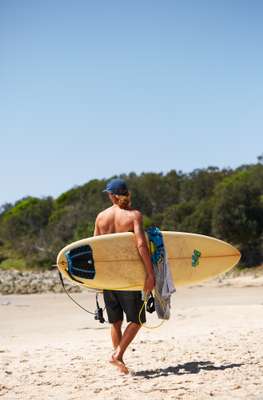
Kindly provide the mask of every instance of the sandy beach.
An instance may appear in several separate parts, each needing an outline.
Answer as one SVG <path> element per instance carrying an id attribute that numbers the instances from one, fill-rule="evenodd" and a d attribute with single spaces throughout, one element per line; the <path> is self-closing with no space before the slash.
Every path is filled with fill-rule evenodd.
<path id="1" fill-rule="evenodd" d="M 61 399 L 65 400 L 106 399 L 118 400 L 127 399 L 191 399 L 203 400 L 213 398 L 223 400 L 234 399 L 263 400 L 263 297 L 262 286 L 239 287 L 232 284 L 228 287 L 221 287 L 210 285 L 179 289 L 173 297 L 172 315 L 170 320 L 157 329 L 142 329 L 126 353 L 125 361 L 130 369 L 130 375 L 122 375 L 108 361 L 112 350 L 109 333 L 109 324 L 100 324 L 89 315 L 75 306 L 65 294 L 41 294 L 0 296 L 1 339 L 0 346 L 0 397 L 5 400 Z M 74 294 L 74 298 L 90 310 L 96 309 L 94 295 L 85 292 Z M 149 318 L 148 324 L 155 325 L 158 321 L 155 316 Z"/>

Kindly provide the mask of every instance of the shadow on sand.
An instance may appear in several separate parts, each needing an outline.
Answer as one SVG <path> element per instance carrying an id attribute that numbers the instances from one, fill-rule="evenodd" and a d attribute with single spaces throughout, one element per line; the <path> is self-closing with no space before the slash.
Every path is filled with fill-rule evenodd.
<path id="1" fill-rule="evenodd" d="M 148 370 L 137 371 L 134 375 L 137 376 L 141 376 L 147 379 L 151 379 L 156 378 L 163 376 L 173 375 L 196 374 L 202 370 L 211 371 L 217 370 L 215 371 L 236 368 L 237 368 L 244 364 L 228 364 L 219 366 L 215 366 L 212 362 L 208 361 L 200 361 L 198 362 L 189 362 L 184 364 L 180 364 L 176 366 L 171 366 L 162 369 Z"/>

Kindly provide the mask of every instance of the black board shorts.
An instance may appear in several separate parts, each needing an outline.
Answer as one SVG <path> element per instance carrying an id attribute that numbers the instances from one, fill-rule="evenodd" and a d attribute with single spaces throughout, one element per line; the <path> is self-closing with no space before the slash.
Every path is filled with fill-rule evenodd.
<path id="1" fill-rule="evenodd" d="M 143 304 L 142 295 L 142 291 L 123 291 L 107 290 L 103 291 L 105 305 L 108 317 L 109 323 L 114 323 L 118 321 L 123 320 L 123 311 L 126 315 L 127 322 L 133 322 L 138 324 L 146 322 L 145 312 L 145 308 L 141 311 Z M 140 318 L 138 317 L 140 313 Z"/>

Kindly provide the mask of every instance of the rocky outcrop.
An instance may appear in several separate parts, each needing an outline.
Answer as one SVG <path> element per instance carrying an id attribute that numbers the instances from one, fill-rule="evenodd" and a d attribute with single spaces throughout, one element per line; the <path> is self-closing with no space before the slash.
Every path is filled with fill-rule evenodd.
<path id="1" fill-rule="evenodd" d="M 22 272 L 14 269 L 15 270 L 0 270 L 0 294 L 29 294 L 36 293 L 53 292 L 57 293 L 65 291 L 64 290 L 60 281 L 59 276 L 57 270 L 40 272 L 26 271 Z M 66 288 L 69 292 L 80 292 L 81 290 L 79 286 L 72 284 L 64 278 L 64 281 Z"/>

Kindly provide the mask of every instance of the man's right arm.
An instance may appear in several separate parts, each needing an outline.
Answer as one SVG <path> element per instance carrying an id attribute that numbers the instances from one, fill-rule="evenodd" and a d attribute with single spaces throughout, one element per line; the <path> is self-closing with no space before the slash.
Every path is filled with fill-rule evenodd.
<path id="1" fill-rule="evenodd" d="M 143 220 L 142 215 L 139 211 L 135 211 L 134 226 L 134 232 L 136 241 L 136 245 L 145 267 L 146 272 L 146 276 L 144 286 L 144 292 L 149 292 L 153 289 L 155 282 L 153 269 L 150 255 L 148 247 L 147 242 L 143 228 Z"/>

